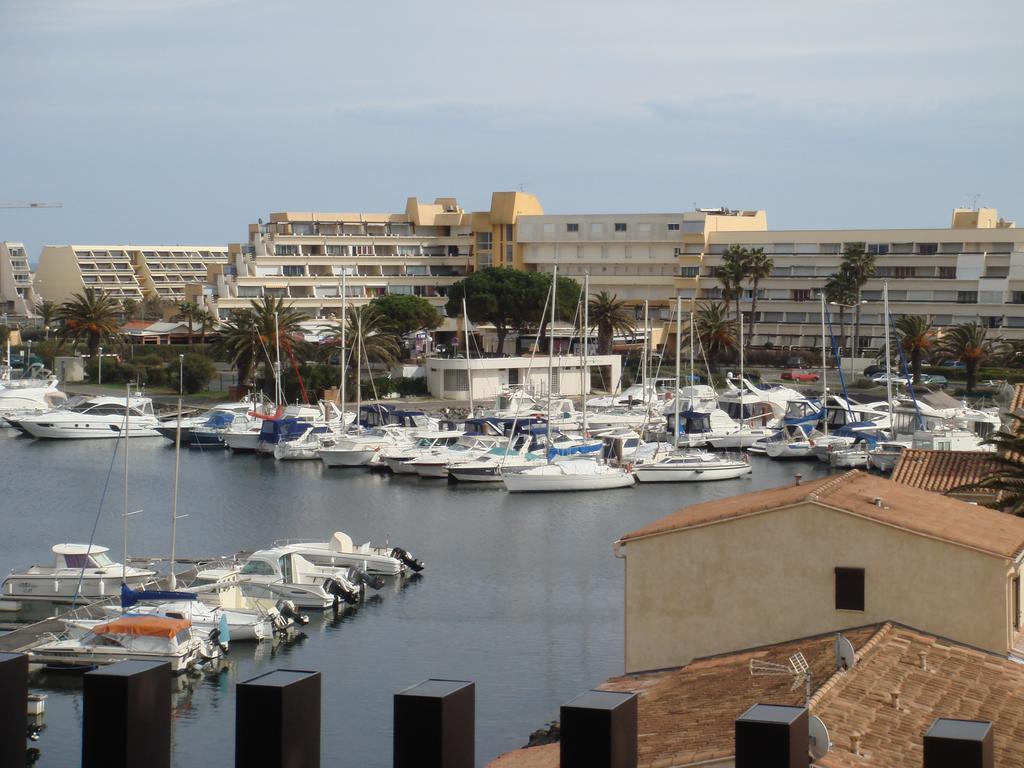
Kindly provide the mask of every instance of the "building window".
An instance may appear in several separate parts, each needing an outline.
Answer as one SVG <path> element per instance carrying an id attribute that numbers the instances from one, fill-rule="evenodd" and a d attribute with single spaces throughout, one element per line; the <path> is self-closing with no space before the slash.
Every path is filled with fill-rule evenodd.
<path id="1" fill-rule="evenodd" d="M 448 369 L 444 371 L 444 389 L 449 392 L 460 391 L 469 392 L 469 384 L 468 371 L 463 369 Z"/>
<path id="2" fill-rule="evenodd" d="M 476 244 L 479 249 L 490 250 L 492 246 L 492 238 L 490 232 L 477 232 Z"/>
<path id="3" fill-rule="evenodd" d="M 875 255 L 881 255 L 888 254 L 890 249 L 889 244 L 873 243 L 867 245 L 866 250 L 867 253 Z"/>
<path id="4" fill-rule="evenodd" d="M 796 289 L 791 291 L 791 300 L 797 302 L 810 301 L 812 297 L 812 293 L 811 289 Z"/>
<path id="5" fill-rule="evenodd" d="M 346 255 L 346 246 L 336 245 L 328 245 L 326 249 L 327 255 L 332 256 L 342 256 Z"/>
<path id="6" fill-rule="evenodd" d="M 859 568 L 836 567 L 835 572 L 835 610 L 842 610 L 865 611 L 865 569 Z"/>
<path id="7" fill-rule="evenodd" d="M 667 226 L 667 230 L 670 231 L 679 231 L 680 229 L 680 224 L 678 223 L 668 223 Z"/>
<path id="8" fill-rule="evenodd" d="M 689 266 L 685 267 L 680 267 L 680 276 L 693 278 L 699 276 L 699 266 Z"/>
<path id="9" fill-rule="evenodd" d="M 978 304 L 978 291 L 957 291 L 957 303 L 968 304 Z"/>
<path id="10" fill-rule="evenodd" d="M 579 223 L 566 223 L 566 231 L 569 233 L 579 233 Z"/>
<path id="11" fill-rule="evenodd" d="M 282 256 L 294 256 L 298 255 L 298 245 L 275 245 L 275 255 Z"/>
<path id="12" fill-rule="evenodd" d="M 956 279 L 956 266 L 940 266 L 938 269 L 938 277 L 941 279 Z"/>
<path id="13" fill-rule="evenodd" d="M 618 233 L 619 232 L 627 232 L 627 223 L 614 223 L 614 231 Z"/>
<path id="14" fill-rule="evenodd" d="M 938 243 L 919 243 L 918 246 L 918 252 L 921 254 L 934 254 L 938 253 Z"/>
<path id="15" fill-rule="evenodd" d="M 292 277 L 305 276 L 305 270 L 304 266 L 298 265 L 285 265 L 283 268 L 283 275 Z"/>
<path id="16" fill-rule="evenodd" d="M 1010 294 L 1010 299 L 1009 303 L 1016 304 L 1024 304 L 1024 291 L 1012 291 Z"/>
<path id="17" fill-rule="evenodd" d="M 893 276 L 898 279 L 912 278 L 916 277 L 916 267 L 910 266 L 897 266 L 893 268 Z"/>

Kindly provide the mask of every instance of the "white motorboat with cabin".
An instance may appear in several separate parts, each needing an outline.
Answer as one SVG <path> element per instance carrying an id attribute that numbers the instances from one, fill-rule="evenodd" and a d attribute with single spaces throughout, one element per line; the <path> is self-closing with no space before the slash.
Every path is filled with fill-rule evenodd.
<path id="1" fill-rule="evenodd" d="M 630 487 L 636 482 L 632 472 L 623 467 L 612 467 L 598 460 L 588 458 L 570 458 L 560 461 L 529 468 L 516 472 L 502 474 L 502 481 L 509 492 L 543 492 L 599 490 Z"/>
<path id="2" fill-rule="evenodd" d="M 127 409 L 127 437 L 160 437 L 158 430 L 159 423 L 154 413 L 152 399 L 137 395 L 129 398 L 126 410 L 126 398 L 106 396 L 72 398 L 58 409 L 44 413 L 20 417 L 14 426 L 35 438 L 54 439 L 75 439 L 116 438 L 125 436 L 125 422 Z"/>
<path id="3" fill-rule="evenodd" d="M 332 444 L 323 444 L 317 454 L 326 467 L 346 467 L 365 466 L 380 461 L 381 453 L 388 449 L 411 449 L 416 443 L 418 430 L 396 425 L 382 425 L 363 432 L 344 434 L 335 438 Z"/>
<path id="4" fill-rule="evenodd" d="M 653 459 L 634 466 L 633 472 L 639 482 L 697 482 L 734 479 L 751 473 L 752 469 L 748 460 L 744 457 L 737 458 L 723 457 L 710 452 L 698 450 L 690 450 L 677 453 L 673 452 Z"/>
<path id="5" fill-rule="evenodd" d="M 126 567 L 107 556 L 108 548 L 93 544 L 62 543 L 51 547 L 55 557 L 54 565 L 34 565 L 22 571 L 12 571 L 0 584 L 0 610 L 19 610 L 22 602 L 50 602 L 57 603 L 88 602 L 117 595 L 123 581 L 133 588 L 140 588 L 153 582 L 157 575 L 155 571 L 131 566 Z"/>
<path id="6" fill-rule="evenodd" d="M 469 461 L 486 454 L 494 448 L 504 447 L 508 442 L 507 438 L 477 434 L 463 434 L 455 444 L 442 448 L 429 450 L 406 462 L 405 468 L 410 469 L 422 478 L 442 479 L 448 477 L 448 469 L 451 464 Z"/>
<path id="7" fill-rule="evenodd" d="M 904 442 L 894 441 L 879 442 L 868 454 L 868 462 L 870 466 L 882 473 L 888 473 L 892 471 L 899 458 L 906 449 L 911 446 Z"/>
<path id="8" fill-rule="evenodd" d="M 337 530 L 328 541 L 299 540 L 291 539 L 275 542 L 274 547 L 287 546 L 316 566 L 330 569 L 357 567 L 369 574 L 392 576 L 398 576 L 410 570 L 420 573 L 425 565 L 408 551 L 400 547 L 377 546 L 369 542 L 356 546 L 350 536 L 343 532 Z"/>
<path id="9" fill-rule="evenodd" d="M 180 444 L 184 446 L 191 445 L 195 431 L 199 428 L 224 431 L 232 424 L 235 418 L 244 416 L 253 409 L 254 403 L 247 399 L 241 401 L 217 404 L 208 410 L 200 414 L 181 418 L 180 431 Z M 176 441 L 178 433 L 178 420 L 176 415 L 163 421 L 156 429 L 161 435 L 173 443 Z"/>
<path id="10" fill-rule="evenodd" d="M 27 381 L 29 385 L 11 386 L 14 382 L 0 386 L 0 416 L 16 421 L 22 417 L 54 410 L 62 406 L 68 399 L 65 393 L 58 389 L 59 383 L 56 379 L 41 380 L 31 379 Z M 15 382 L 23 382 L 27 380 L 16 379 Z"/>
<path id="11" fill-rule="evenodd" d="M 463 435 L 463 431 L 447 430 L 441 430 L 434 432 L 420 432 L 417 440 L 410 446 L 397 446 L 393 448 L 385 449 L 380 452 L 380 459 L 390 471 L 396 474 L 416 474 L 415 468 L 409 465 L 410 461 L 430 451 L 454 445 Z"/>
<path id="12" fill-rule="evenodd" d="M 222 651 L 216 642 L 202 638 L 187 619 L 172 618 L 160 616 L 125 615 L 108 621 L 98 622 L 89 629 L 71 627 L 63 636 L 33 647 L 28 653 L 30 662 L 54 666 L 104 665 L 129 660 L 162 661 L 170 664 L 172 674 L 182 674 L 197 664 L 219 657 Z"/>

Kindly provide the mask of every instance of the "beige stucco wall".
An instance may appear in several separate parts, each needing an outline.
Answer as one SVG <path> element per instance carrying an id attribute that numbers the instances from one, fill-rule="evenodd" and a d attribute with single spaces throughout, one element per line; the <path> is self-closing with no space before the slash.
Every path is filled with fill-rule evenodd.
<path id="1" fill-rule="evenodd" d="M 764 645 L 890 619 L 995 652 L 1006 652 L 1010 639 L 1009 562 L 999 558 L 913 534 L 807 502 L 800 506 L 628 542 L 625 546 L 625 668 L 627 672 L 684 665 L 695 658 Z M 837 611 L 834 607 L 834 571 L 836 567 L 865 567 L 865 611 Z"/>

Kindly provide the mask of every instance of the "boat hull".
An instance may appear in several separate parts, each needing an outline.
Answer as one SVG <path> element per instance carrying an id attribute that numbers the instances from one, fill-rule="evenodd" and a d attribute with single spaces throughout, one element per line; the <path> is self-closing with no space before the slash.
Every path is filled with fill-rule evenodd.
<path id="1" fill-rule="evenodd" d="M 376 449 L 343 450 L 321 449 L 318 453 L 320 459 L 327 467 L 355 467 L 368 465 L 373 462 L 378 453 Z"/>
<path id="2" fill-rule="evenodd" d="M 735 479 L 751 473 L 751 468 L 749 464 L 744 463 L 733 465 L 724 465 L 719 467 L 693 468 L 672 467 L 652 465 L 636 467 L 634 471 L 638 481 L 642 483 L 655 482 L 699 482 Z"/>
<path id="3" fill-rule="evenodd" d="M 556 492 L 602 490 L 631 487 L 636 483 L 635 478 L 630 474 L 624 473 L 605 476 L 575 475 L 535 475 L 526 472 L 503 474 L 502 479 L 508 491 L 513 492 Z"/>

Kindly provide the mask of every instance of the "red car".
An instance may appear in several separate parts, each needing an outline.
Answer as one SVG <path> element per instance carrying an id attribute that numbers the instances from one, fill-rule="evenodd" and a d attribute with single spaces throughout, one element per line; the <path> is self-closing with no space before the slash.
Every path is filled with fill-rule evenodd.
<path id="1" fill-rule="evenodd" d="M 800 369 L 792 369 L 782 372 L 781 379 L 802 382 L 814 382 L 819 380 L 819 376 L 816 372 Z"/>

